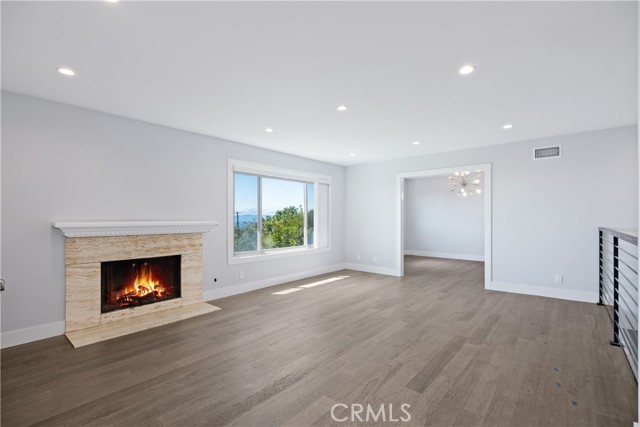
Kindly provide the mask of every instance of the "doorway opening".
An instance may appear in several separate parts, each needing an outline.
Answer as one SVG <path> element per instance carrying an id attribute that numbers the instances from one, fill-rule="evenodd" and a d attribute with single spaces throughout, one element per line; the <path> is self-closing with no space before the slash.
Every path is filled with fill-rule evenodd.
<path id="1" fill-rule="evenodd" d="M 484 259 L 484 273 L 485 289 L 490 289 L 492 277 L 491 212 L 491 199 L 492 179 L 491 164 L 475 164 L 402 173 L 397 174 L 396 179 L 396 275 L 402 277 L 405 272 L 405 254 L 410 254 L 448 258 L 455 258 L 462 259 L 479 260 Z M 475 201 L 474 213 L 482 210 L 483 217 L 481 221 L 482 236 L 474 236 L 474 252 L 478 256 L 474 259 L 472 252 L 464 258 L 455 253 L 455 245 L 441 246 L 446 249 L 438 251 L 416 250 L 415 246 L 419 246 L 419 239 L 409 239 L 412 248 L 406 248 L 407 240 L 405 233 L 407 226 L 415 226 L 415 204 L 409 205 L 407 196 L 422 191 L 420 187 L 427 188 L 431 183 L 426 179 L 439 177 L 443 186 L 447 187 L 448 176 L 454 176 L 463 171 L 469 171 L 472 178 L 479 173 L 481 182 L 480 192 L 467 197 L 471 201 L 473 197 Z M 457 197 L 455 192 L 450 192 L 449 196 L 454 198 L 465 197 L 463 193 Z M 480 199 L 482 203 L 482 207 L 477 206 Z M 446 247 L 453 248 L 447 251 Z M 479 218 L 473 218 L 476 222 Z"/>

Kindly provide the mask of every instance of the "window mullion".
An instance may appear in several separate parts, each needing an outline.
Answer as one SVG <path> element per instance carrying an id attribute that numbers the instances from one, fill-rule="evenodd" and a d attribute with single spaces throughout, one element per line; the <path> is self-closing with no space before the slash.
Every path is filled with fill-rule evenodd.
<path id="1" fill-rule="evenodd" d="M 303 201 L 304 201 L 303 206 L 303 246 L 308 246 L 308 220 L 307 216 L 308 210 L 308 202 L 307 183 L 303 181 L 303 190 L 304 194 Z"/>
<path id="2" fill-rule="evenodd" d="M 262 177 L 258 175 L 258 222 L 257 226 L 258 230 L 257 231 L 257 251 L 262 253 L 262 233 L 263 235 L 262 226 Z"/>
<path id="3" fill-rule="evenodd" d="M 319 222 L 319 201 L 320 197 L 319 190 L 319 184 L 316 180 L 314 183 L 314 242 L 314 248 L 318 248 L 318 244 L 319 230 L 318 226 Z"/>

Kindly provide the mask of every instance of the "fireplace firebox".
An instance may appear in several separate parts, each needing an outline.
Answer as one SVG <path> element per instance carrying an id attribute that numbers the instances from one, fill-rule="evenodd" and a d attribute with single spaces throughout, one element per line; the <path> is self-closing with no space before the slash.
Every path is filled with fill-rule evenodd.
<path id="1" fill-rule="evenodd" d="M 181 255 L 160 257 L 101 262 L 101 288 L 102 292 L 101 309 L 102 313 L 156 303 L 180 297 L 181 287 Z"/>

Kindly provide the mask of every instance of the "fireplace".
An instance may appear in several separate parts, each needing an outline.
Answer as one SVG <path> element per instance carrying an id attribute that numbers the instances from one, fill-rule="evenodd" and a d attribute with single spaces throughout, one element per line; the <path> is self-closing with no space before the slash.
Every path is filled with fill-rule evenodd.
<path id="1" fill-rule="evenodd" d="M 149 258 L 143 258 L 103 262 L 101 264 L 101 313 L 152 304 L 181 297 L 181 255 Z"/>
<path id="2" fill-rule="evenodd" d="M 66 278 L 65 309 L 65 334 L 74 347 L 80 347 L 212 312 L 220 309 L 203 301 L 203 286 L 202 257 L 203 235 L 218 224 L 213 221 L 68 221 L 54 223 L 54 227 L 60 230 L 65 237 L 65 274 Z"/>

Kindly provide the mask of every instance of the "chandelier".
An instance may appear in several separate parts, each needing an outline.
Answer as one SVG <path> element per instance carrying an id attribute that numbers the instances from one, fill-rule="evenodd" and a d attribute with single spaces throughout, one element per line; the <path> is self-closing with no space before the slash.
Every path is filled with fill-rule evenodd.
<path id="1" fill-rule="evenodd" d="M 449 176 L 449 183 L 452 192 L 456 193 L 457 196 L 467 197 L 476 194 L 480 194 L 482 191 L 480 187 L 480 181 L 481 173 L 476 174 L 472 179 L 469 171 L 462 171 L 460 172 L 455 172 L 453 176 Z"/>

